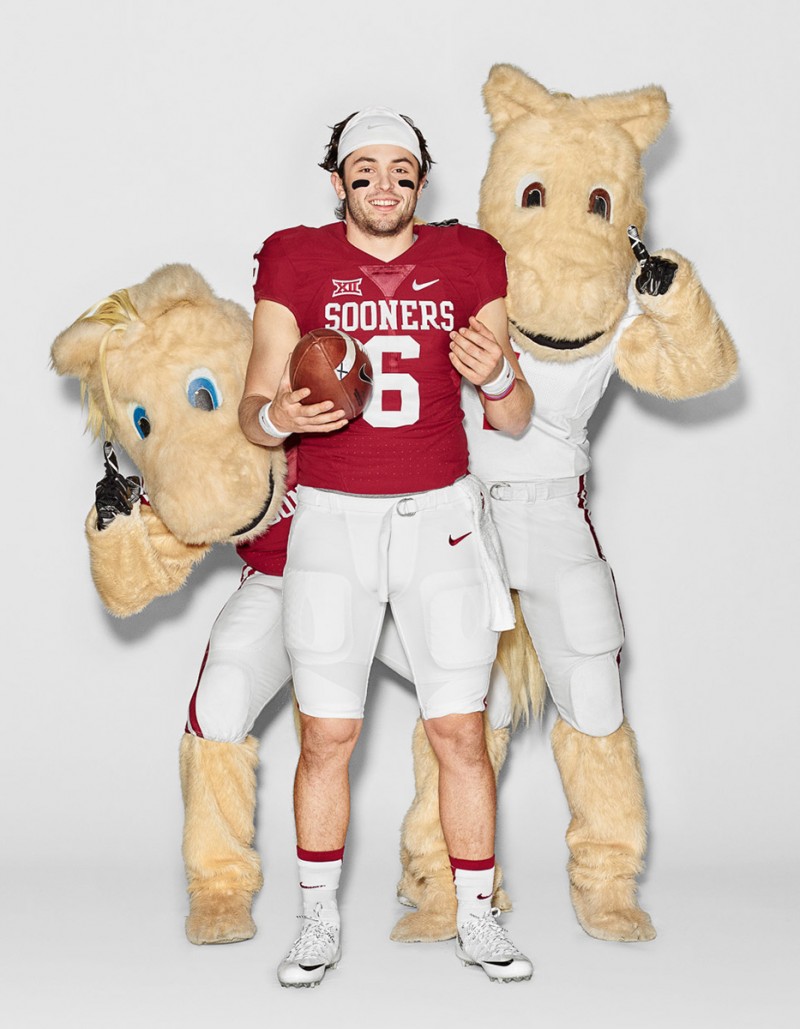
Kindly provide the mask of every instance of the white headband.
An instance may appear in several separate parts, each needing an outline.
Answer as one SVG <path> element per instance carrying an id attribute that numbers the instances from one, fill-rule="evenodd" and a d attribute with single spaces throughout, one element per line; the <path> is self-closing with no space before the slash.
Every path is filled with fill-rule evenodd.
<path id="1" fill-rule="evenodd" d="M 369 107 L 357 113 L 346 124 L 341 134 L 337 150 L 337 168 L 341 166 L 346 157 L 360 148 L 372 145 L 397 145 L 410 152 L 422 167 L 422 160 L 419 141 L 415 131 L 398 113 L 386 107 Z"/>

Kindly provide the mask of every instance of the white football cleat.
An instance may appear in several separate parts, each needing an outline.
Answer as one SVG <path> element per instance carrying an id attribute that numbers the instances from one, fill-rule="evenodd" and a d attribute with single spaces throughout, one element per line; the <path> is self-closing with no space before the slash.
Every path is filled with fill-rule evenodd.
<path id="1" fill-rule="evenodd" d="M 533 973 L 532 962 L 514 946 L 508 937 L 507 930 L 497 923 L 496 918 L 500 913 L 498 908 L 492 908 L 483 915 L 471 914 L 459 925 L 456 940 L 456 955 L 464 965 L 479 965 L 492 981 L 505 982 L 530 980 Z"/>
<path id="2" fill-rule="evenodd" d="M 321 982 L 328 968 L 335 969 L 341 957 L 340 936 L 340 928 L 338 923 L 325 920 L 322 905 L 317 903 L 311 915 L 302 916 L 304 923 L 301 933 L 278 968 L 277 975 L 282 987 L 314 988 Z"/>

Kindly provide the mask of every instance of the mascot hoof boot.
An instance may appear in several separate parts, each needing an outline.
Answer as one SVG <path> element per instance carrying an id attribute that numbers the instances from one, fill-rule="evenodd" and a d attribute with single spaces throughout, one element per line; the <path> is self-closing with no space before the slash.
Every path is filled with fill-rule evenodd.
<path id="1" fill-rule="evenodd" d="M 456 938 L 456 898 L 451 875 L 448 868 L 448 873 L 440 879 L 422 884 L 424 892 L 418 905 L 418 910 L 408 914 L 399 920 L 389 937 L 396 942 L 436 942 Z"/>
<path id="2" fill-rule="evenodd" d="M 186 920 L 186 934 L 188 941 L 196 945 L 233 943 L 250 939 L 256 934 L 256 926 L 251 915 L 252 896 L 248 894 L 210 891 L 193 895 L 191 900 L 190 913 Z"/>
<path id="3" fill-rule="evenodd" d="M 422 903 L 425 892 L 425 883 L 417 879 L 406 870 L 397 885 L 396 892 L 397 899 L 399 903 L 407 907 L 418 908 Z"/>
<path id="4" fill-rule="evenodd" d="M 656 938 L 656 931 L 648 914 L 633 903 L 625 905 L 604 904 L 602 895 L 598 896 L 571 887 L 571 897 L 578 921 L 587 934 L 599 940 L 628 942 L 645 942 Z"/>
<path id="5" fill-rule="evenodd" d="M 437 942 L 456 938 L 456 917 L 455 904 L 449 909 L 427 907 L 406 915 L 399 920 L 391 932 L 390 937 L 393 941 L 409 943 L 420 942 Z"/>

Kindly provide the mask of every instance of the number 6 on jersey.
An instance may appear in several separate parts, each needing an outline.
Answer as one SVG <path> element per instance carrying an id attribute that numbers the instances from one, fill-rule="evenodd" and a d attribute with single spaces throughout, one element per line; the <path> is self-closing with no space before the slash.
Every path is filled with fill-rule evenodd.
<path id="1" fill-rule="evenodd" d="M 413 424 L 419 419 L 420 411 L 419 383 L 407 372 L 382 372 L 384 354 L 395 354 L 404 359 L 414 359 L 420 356 L 420 344 L 409 335 L 374 335 L 364 345 L 371 361 L 373 372 L 373 390 L 371 399 L 364 411 L 363 417 L 372 427 L 391 428 Z M 399 393 L 399 405 L 395 398 Z"/>

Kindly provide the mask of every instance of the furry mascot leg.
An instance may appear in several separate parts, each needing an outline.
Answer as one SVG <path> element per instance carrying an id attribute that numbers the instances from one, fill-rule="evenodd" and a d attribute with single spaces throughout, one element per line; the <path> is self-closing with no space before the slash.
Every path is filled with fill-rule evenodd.
<path id="1" fill-rule="evenodd" d="M 636 876 L 642 871 L 646 840 L 646 815 L 643 784 L 638 763 L 635 735 L 627 722 L 608 737 L 591 737 L 578 731 L 559 718 L 552 732 L 553 749 L 572 817 L 566 836 L 571 855 L 568 865 L 572 902 L 580 925 L 591 936 L 602 940 L 625 941 L 648 941 L 656 936 L 649 915 L 638 907 Z"/>
<path id="2" fill-rule="evenodd" d="M 186 937 L 194 944 L 229 943 L 251 938 L 257 930 L 251 914 L 252 899 L 263 883 L 259 858 L 253 847 L 258 740 L 251 736 L 241 743 L 217 742 L 185 734 L 180 746 L 180 771 L 185 810 L 183 850 L 190 900 L 190 913 L 186 921 Z"/>
<path id="3" fill-rule="evenodd" d="M 456 898 L 448 851 L 440 826 L 438 793 L 439 769 L 421 719 L 416 724 L 413 737 L 413 749 L 416 795 L 402 825 L 401 860 L 404 873 L 398 886 L 398 898 L 419 910 L 402 917 L 391 932 L 391 939 L 400 942 L 433 942 L 455 938 L 456 932 Z M 505 728 L 493 730 L 485 720 L 485 733 L 490 760 L 496 779 L 505 759 L 508 746 L 509 730 Z M 502 871 L 499 865 L 495 869 L 493 905 L 503 910 L 510 910 L 511 904 L 502 886 Z"/>

